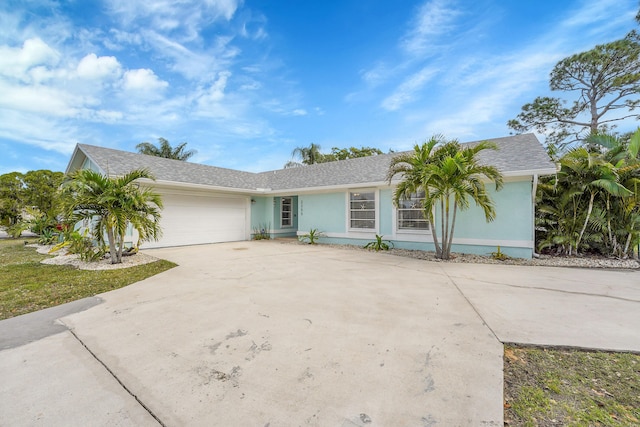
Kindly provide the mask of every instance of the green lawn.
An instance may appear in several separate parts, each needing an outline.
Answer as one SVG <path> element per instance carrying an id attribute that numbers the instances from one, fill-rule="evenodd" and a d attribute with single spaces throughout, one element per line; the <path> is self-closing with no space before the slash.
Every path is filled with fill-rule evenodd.
<path id="1" fill-rule="evenodd" d="M 640 426 L 640 355 L 627 353 L 559 349 L 525 348 L 505 346 L 504 386 L 505 408 L 505 426 Z"/>
<path id="2" fill-rule="evenodd" d="M 34 247 L 26 247 L 23 239 L 16 240 L 0 239 L 0 320 L 50 307 L 120 288 L 167 270 L 177 266 L 173 263 L 163 260 L 148 264 L 128 268 L 113 270 L 91 271 L 79 270 L 72 267 L 40 264 L 40 260 L 49 257 L 37 253 Z"/>

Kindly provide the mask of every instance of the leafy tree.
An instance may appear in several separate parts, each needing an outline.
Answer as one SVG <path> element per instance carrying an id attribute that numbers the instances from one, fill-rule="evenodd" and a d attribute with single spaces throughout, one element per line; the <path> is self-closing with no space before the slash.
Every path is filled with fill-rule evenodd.
<path id="1" fill-rule="evenodd" d="M 640 160 L 637 155 L 640 150 L 640 128 L 627 140 L 608 134 L 593 134 L 586 141 L 586 146 L 575 149 L 565 154 L 559 161 L 560 169 L 555 176 L 542 179 L 538 187 L 536 221 L 538 247 L 569 255 L 590 252 L 596 252 L 608 256 L 629 257 L 640 240 Z"/>
<path id="2" fill-rule="evenodd" d="M 640 105 L 640 42 L 639 35 L 632 30 L 624 39 L 597 46 L 591 50 L 573 55 L 558 62 L 550 74 L 550 90 L 577 94 L 577 99 L 567 106 L 567 100 L 557 97 L 538 97 L 531 103 L 525 104 L 517 118 L 509 121 L 507 126 L 519 133 L 533 130 L 546 134 L 547 144 L 562 147 L 583 139 L 591 133 L 605 132 L 613 127 L 615 122 L 632 117 L 640 118 L 639 114 L 633 113 L 634 109 Z"/>
<path id="3" fill-rule="evenodd" d="M 62 182 L 64 174 L 60 172 L 53 172 L 49 170 L 37 170 L 24 173 L 14 172 L 0 176 L 0 224 L 4 225 L 17 238 L 23 231 L 28 229 L 40 235 L 45 229 L 53 229 L 57 222 L 56 218 L 60 211 L 60 196 L 58 190 Z"/>
<path id="4" fill-rule="evenodd" d="M 330 154 L 324 155 L 325 161 L 330 161 L 343 160 L 384 154 L 380 149 L 371 147 L 364 147 L 359 148 L 353 147 L 348 148 L 343 148 L 333 147 Z"/>
<path id="5" fill-rule="evenodd" d="M 396 206 L 402 198 L 409 198 L 413 193 L 425 192 L 424 215 L 429 221 L 436 250 L 436 257 L 449 260 L 454 233 L 457 209 L 465 210 L 470 207 L 469 198 L 484 211 L 486 221 L 492 221 L 495 217 L 494 204 L 486 190 L 483 177 L 495 182 L 496 190 L 502 189 L 502 176 L 495 166 L 480 165 L 477 157 L 480 152 L 487 149 L 496 149 L 496 145 L 487 141 L 463 148 L 456 140 L 446 141 L 442 136 L 435 136 L 421 145 L 415 145 L 412 153 L 401 154 L 393 158 L 387 176 L 389 182 L 397 175 L 402 174 L 402 179 L 394 191 L 394 202 Z M 434 218 L 434 211 L 439 211 L 442 242 L 440 246 Z"/>
<path id="6" fill-rule="evenodd" d="M 187 160 L 198 152 L 195 150 L 186 150 L 187 141 L 176 146 L 175 148 L 170 145 L 169 141 L 162 137 L 157 139 L 159 141 L 157 146 L 148 142 L 143 142 L 136 145 L 136 148 L 140 154 L 144 154 L 171 159 L 185 161 Z"/>
<path id="7" fill-rule="evenodd" d="M 313 143 L 308 147 L 298 147 L 293 150 L 292 155 L 293 158 L 298 158 L 301 162 L 291 161 L 287 162 L 284 167 L 289 168 L 312 164 L 329 162 L 354 158 L 364 157 L 383 154 L 381 150 L 371 147 L 367 147 L 355 148 L 357 147 L 343 148 L 333 147 L 330 154 L 324 154 L 320 152 L 321 147 Z"/>
<path id="8" fill-rule="evenodd" d="M 604 192 L 618 197 L 631 195 L 631 192 L 619 183 L 616 168 L 600 153 L 589 152 L 587 149 L 581 147 L 568 152 L 560 161 L 561 168 L 558 173 L 563 180 L 563 175 L 570 175 L 565 179 L 577 180 L 578 188 L 588 195 L 587 201 L 586 212 L 583 224 L 575 244 L 576 252 L 580 246 L 582 239 L 590 220 L 593 209 L 596 196 Z"/>
<path id="9" fill-rule="evenodd" d="M 24 187 L 23 194 L 25 205 L 36 208 L 41 212 L 46 214 L 51 217 L 55 217 L 59 212 L 58 206 L 59 200 L 58 190 L 64 179 L 64 174 L 61 172 L 53 172 L 49 170 L 28 171 L 23 178 Z"/>
<path id="10" fill-rule="evenodd" d="M 0 223 L 4 226 L 10 226 L 15 224 L 20 221 L 22 211 L 24 206 L 23 197 L 23 174 L 19 172 L 13 172 L 0 175 Z"/>
<path id="11" fill-rule="evenodd" d="M 140 187 L 135 181 L 139 179 L 155 179 L 148 171 L 141 169 L 135 170 L 118 178 L 112 178 L 91 170 L 83 169 L 73 174 L 70 181 L 65 184 L 64 189 L 67 195 L 66 213 L 71 222 L 76 223 L 83 220 L 89 220 L 92 225 L 92 235 L 102 244 L 106 233 L 112 264 L 122 262 L 122 255 L 127 227 L 131 224 L 139 235 L 139 242 L 158 239 L 162 233 L 159 224 L 162 201 L 159 195 L 148 188 Z"/>
<path id="12" fill-rule="evenodd" d="M 618 182 L 626 191 L 621 194 L 614 194 L 606 193 L 600 201 L 604 219 L 603 227 L 606 231 L 604 239 L 606 253 L 620 257 L 628 257 L 633 243 L 637 242 L 640 238 L 640 160 L 639 156 L 640 148 L 640 127 L 636 132 L 632 133 L 630 137 L 625 139 L 609 134 L 600 134 L 592 135 L 587 141 L 591 146 L 600 147 L 604 157 L 615 170 Z"/>

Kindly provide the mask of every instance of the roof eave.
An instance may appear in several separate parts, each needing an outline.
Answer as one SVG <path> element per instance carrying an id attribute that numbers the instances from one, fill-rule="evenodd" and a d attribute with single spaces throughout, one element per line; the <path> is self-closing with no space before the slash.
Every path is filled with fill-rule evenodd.
<path id="1" fill-rule="evenodd" d="M 175 181 L 163 180 L 140 179 L 138 182 L 150 184 L 156 184 L 161 186 L 170 187 L 189 188 L 199 190 L 215 191 L 233 193 L 242 193 L 250 195 L 255 195 L 268 194 L 271 189 L 250 189 L 230 187 L 218 186 L 212 185 L 191 183 Z"/>
<path id="2" fill-rule="evenodd" d="M 502 172 L 503 177 L 531 176 L 552 175 L 557 172 L 556 167 L 550 168 L 533 169 L 529 170 L 509 171 Z"/>

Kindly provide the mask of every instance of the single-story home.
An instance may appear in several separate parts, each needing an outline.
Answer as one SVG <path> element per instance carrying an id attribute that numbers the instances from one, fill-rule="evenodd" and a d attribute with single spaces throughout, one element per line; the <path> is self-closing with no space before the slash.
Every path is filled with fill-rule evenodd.
<path id="1" fill-rule="evenodd" d="M 164 206 L 161 223 L 163 234 L 159 241 L 144 243 L 142 247 L 149 248 L 249 240 L 256 231 L 264 229 L 272 237 L 300 236 L 315 228 L 326 236 L 319 242 L 363 245 L 380 235 L 393 242 L 396 248 L 434 250 L 430 227 L 422 214 L 419 199 L 405 201 L 396 207 L 392 201 L 393 188 L 397 181 L 387 182 L 386 175 L 394 153 L 257 173 L 253 173 L 156 157 L 78 143 L 67 168 L 67 174 L 86 167 L 116 177 L 137 168 L 146 168 L 156 177 L 156 181 L 142 182 L 162 195 Z M 492 140 L 499 150 L 486 150 L 480 154 L 480 161 L 497 167 L 504 176 L 504 188 L 496 193 L 492 184 L 487 185 L 496 207 L 496 220 L 487 224 L 482 211 L 473 204 L 470 209 L 458 212 L 452 251 L 487 255 L 498 247 L 509 256 L 531 258 L 534 251 L 534 220 L 535 196 L 538 176 L 556 173 L 555 166 L 534 134 L 522 134 Z"/>

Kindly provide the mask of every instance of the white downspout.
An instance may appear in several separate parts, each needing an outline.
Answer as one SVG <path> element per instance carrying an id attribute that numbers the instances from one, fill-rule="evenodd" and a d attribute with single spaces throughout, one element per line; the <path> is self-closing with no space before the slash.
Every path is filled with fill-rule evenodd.
<path id="1" fill-rule="evenodd" d="M 536 202 L 536 198 L 538 182 L 538 175 L 534 173 L 533 177 L 532 192 L 532 217 L 533 223 L 532 230 L 533 252 L 533 258 L 539 258 L 540 254 L 536 253 L 535 242 L 535 228 Z"/>

